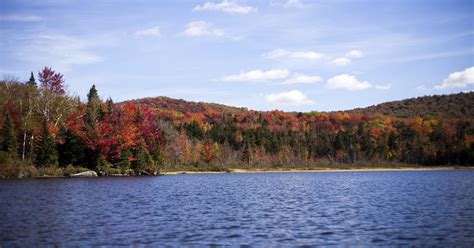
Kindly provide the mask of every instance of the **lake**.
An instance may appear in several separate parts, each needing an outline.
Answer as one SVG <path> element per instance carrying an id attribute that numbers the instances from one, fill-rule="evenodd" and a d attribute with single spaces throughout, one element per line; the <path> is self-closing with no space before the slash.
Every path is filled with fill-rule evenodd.
<path id="1" fill-rule="evenodd" d="M 180 246 L 227 245 L 273 246 L 278 245 L 339 245 L 362 246 L 372 245 L 459 246 L 472 247 L 474 243 L 474 170 L 447 170 L 441 171 L 353 172 L 303 173 L 280 173 L 173 175 L 157 177 L 95 178 L 0 180 L 0 246 L 113 246 L 139 244 Z"/>

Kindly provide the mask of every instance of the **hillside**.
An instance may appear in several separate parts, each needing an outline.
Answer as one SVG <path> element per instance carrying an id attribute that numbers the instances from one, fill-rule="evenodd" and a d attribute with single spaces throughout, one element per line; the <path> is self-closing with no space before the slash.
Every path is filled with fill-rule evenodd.
<path id="1" fill-rule="evenodd" d="M 431 118 L 431 117 L 443 119 L 450 119 L 454 118 L 459 119 L 467 118 L 470 119 L 474 117 L 474 92 L 469 92 L 467 93 L 461 93 L 449 95 L 440 95 L 426 96 L 397 101 L 383 103 L 365 108 L 358 108 L 350 111 L 350 112 L 373 113 L 380 113 L 384 115 L 392 116 L 402 118 L 413 118 L 419 116 L 425 118 Z"/>
<path id="2" fill-rule="evenodd" d="M 474 119 L 474 92 L 446 95 L 440 95 L 426 96 L 390 102 L 383 103 L 364 108 L 357 108 L 352 110 L 344 111 L 350 113 L 357 113 L 374 115 L 375 114 L 380 114 L 393 117 L 404 118 L 410 118 L 421 117 L 425 119 L 433 118 L 440 119 Z M 204 113 L 209 110 L 220 113 L 244 113 L 250 111 L 245 108 L 240 108 L 212 103 L 186 101 L 181 99 L 175 99 L 167 97 L 157 97 L 155 98 L 146 98 L 129 101 L 137 104 L 162 110 L 168 110 L 186 113 Z M 258 111 L 262 113 L 269 113 L 266 111 Z M 296 114 L 293 111 L 286 114 Z"/>
<path id="3" fill-rule="evenodd" d="M 131 102 L 144 106 L 155 108 L 163 110 L 171 110 L 180 112 L 197 113 L 203 113 L 211 109 L 217 112 L 223 112 L 230 113 L 241 112 L 246 110 L 246 108 L 239 108 L 225 105 L 221 104 L 200 102 L 196 102 L 188 101 L 181 99 L 176 99 L 163 96 L 158 97 L 137 99 L 129 101 L 125 101 L 124 103 Z"/>

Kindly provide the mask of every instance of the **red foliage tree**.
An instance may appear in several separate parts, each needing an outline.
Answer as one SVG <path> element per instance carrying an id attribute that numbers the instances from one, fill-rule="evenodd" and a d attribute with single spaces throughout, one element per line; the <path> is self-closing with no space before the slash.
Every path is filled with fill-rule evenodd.
<path id="1" fill-rule="evenodd" d="M 41 87 L 48 89 L 50 91 L 55 94 L 60 95 L 64 95 L 65 93 L 65 88 L 63 76 L 62 74 L 51 69 L 51 67 L 44 67 L 39 73 L 39 80 L 41 83 Z"/>

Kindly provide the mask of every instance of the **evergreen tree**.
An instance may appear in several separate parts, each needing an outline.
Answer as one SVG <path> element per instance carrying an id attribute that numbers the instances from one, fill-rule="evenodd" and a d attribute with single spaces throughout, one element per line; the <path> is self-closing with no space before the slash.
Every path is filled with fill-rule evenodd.
<path id="1" fill-rule="evenodd" d="M 109 97 L 106 101 L 106 110 L 108 115 L 113 114 L 114 107 L 114 103 L 112 99 L 112 98 Z"/>
<path id="2" fill-rule="evenodd" d="M 63 143 L 58 145 L 58 159 L 60 165 L 77 165 L 84 164 L 86 160 L 85 157 L 86 146 L 82 140 L 69 129 L 63 128 L 61 131 L 61 135 L 65 141 Z"/>
<path id="3" fill-rule="evenodd" d="M 117 163 L 115 163 L 115 166 L 120 169 L 122 173 L 124 173 L 128 171 L 130 169 L 131 165 L 129 158 L 133 155 L 131 151 L 127 148 L 120 151 L 120 158 L 119 158 Z"/>
<path id="4" fill-rule="evenodd" d="M 95 85 L 93 85 L 90 89 L 87 97 L 88 101 L 86 107 L 85 121 L 85 125 L 84 129 L 86 133 L 88 140 L 93 141 L 98 138 L 98 130 L 97 132 L 96 122 L 102 120 L 103 114 L 101 107 L 101 101 L 98 95 Z M 100 157 L 100 153 L 96 150 L 90 149 L 86 149 L 86 157 L 88 168 L 94 169 L 97 168 Z"/>
<path id="5" fill-rule="evenodd" d="M 27 85 L 30 85 L 35 87 L 37 86 L 34 76 L 33 72 L 31 72 L 30 78 L 28 82 L 27 80 Z"/>
<path id="6" fill-rule="evenodd" d="M 102 116 L 101 109 L 101 101 L 98 95 L 95 85 L 93 85 L 90 90 L 87 96 L 88 99 L 85 119 L 86 123 L 89 127 L 95 127 L 95 121 L 99 120 Z"/>
<path id="7" fill-rule="evenodd" d="M 247 139 L 247 141 L 242 152 L 242 161 L 246 163 L 246 164 L 250 164 L 250 163 L 252 160 L 252 150 L 250 142 Z"/>
<path id="8" fill-rule="evenodd" d="M 132 167 L 135 171 L 136 173 L 140 173 L 143 171 L 147 171 L 152 172 L 156 171 L 155 164 L 155 163 L 152 157 L 146 148 L 144 144 L 145 143 L 140 143 L 134 150 L 134 155 L 135 159 L 132 163 Z"/>
<path id="9" fill-rule="evenodd" d="M 44 122 L 43 127 L 43 132 L 36 159 L 36 163 L 41 166 L 54 166 L 58 164 L 58 154 L 54 140 L 50 133 L 48 126 L 46 122 Z"/>
<path id="10" fill-rule="evenodd" d="M 164 165 L 165 161 L 165 160 L 161 151 L 161 147 L 158 145 L 157 145 L 153 153 L 151 154 L 156 166 L 159 167 Z"/>
<path id="11" fill-rule="evenodd" d="M 17 143 L 14 128 L 14 124 L 12 119 L 8 111 L 6 111 L 5 120 L 4 124 L 2 128 L 3 137 L 1 149 L 3 151 L 9 156 L 14 157 L 17 155 Z"/>
<path id="12" fill-rule="evenodd" d="M 195 138 L 199 140 L 202 140 L 204 137 L 204 132 L 197 122 L 194 120 L 189 124 L 185 124 L 184 126 L 187 136 L 191 138 Z"/>

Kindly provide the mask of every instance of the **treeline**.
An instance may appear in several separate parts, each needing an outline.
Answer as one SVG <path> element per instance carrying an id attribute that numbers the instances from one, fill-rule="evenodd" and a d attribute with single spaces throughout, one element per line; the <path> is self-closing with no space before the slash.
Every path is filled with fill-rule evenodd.
<path id="1" fill-rule="evenodd" d="M 457 119 L 474 118 L 474 92 L 462 92 L 457 94 L 447 95 L 440 95 L 426 96 L 403 100 L 383 103 L 362 109 L 355 109 L 349 112 L 375 113 L 374 112 L 394 117 L 403 118 L 410 118 L 421 117 L 425 119 L 429 119 L 433 118 L 440 119 Z"/>
<path id="2" fill-rule="evenodd" d="M 103 101 L 99 96 L 95 86 L 91 87 L 86 102 L 67 94 L 62 74 L 46 67 L 37 76 L 38 84 L 32 72 L 29 82 L 22 83 L 12 80 L 3 80 L 0 84 L 0 95 L 2 119 L 0 123 L 2 127 L 0 162 L 3 169 L 28 164 L 39 168 L 72 166 L 83 167 L 111 174 L 123 174 L 152 173 L 162 170 L 193 169 L 200 170 L 223 170 L 234 167 L 314 167 L 331 164 L 377 163 L 386 162 L 431 165 L 474 165 L 474 127 L 472 117 L 458 118 L 403 118 L 360 111 L 324 113 L 320 112 L 300 113 L 291 113 L 279 111 L 261 112 L 215 104 L 194 103 L 162 97 L 115 103 L 110 99 Z"/>

